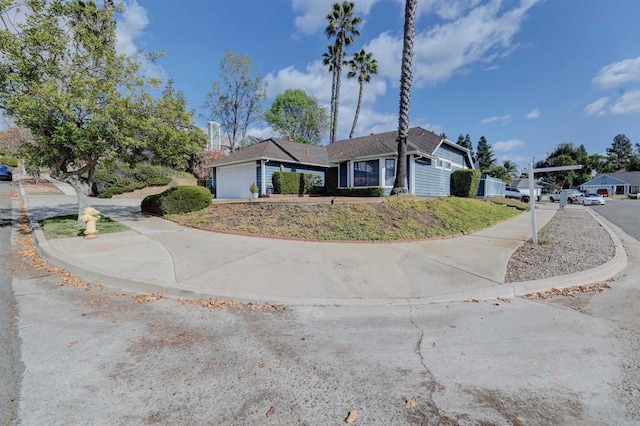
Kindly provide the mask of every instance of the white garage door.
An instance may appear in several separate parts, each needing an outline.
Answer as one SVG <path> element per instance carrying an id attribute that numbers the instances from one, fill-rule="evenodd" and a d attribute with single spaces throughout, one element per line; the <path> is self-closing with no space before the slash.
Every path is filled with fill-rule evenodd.
<path id="1" fill-rule="evenodd" d="M 216 168 L 216 198 L 252 198 L 249 188 L 252 183 L 256 183 L 256 162 L 252 162 L 243 164 Z"/>

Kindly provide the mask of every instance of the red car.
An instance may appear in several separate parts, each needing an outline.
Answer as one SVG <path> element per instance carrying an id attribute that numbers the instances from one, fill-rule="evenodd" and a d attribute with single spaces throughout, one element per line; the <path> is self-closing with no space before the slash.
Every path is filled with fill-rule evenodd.
<path id="1" fill-rule="evenodd" d="M 597 192 L 598 195 L 600 195 L 604 197 L 608 197 L 608 190 L 606 189 L 598 189 Z"/>

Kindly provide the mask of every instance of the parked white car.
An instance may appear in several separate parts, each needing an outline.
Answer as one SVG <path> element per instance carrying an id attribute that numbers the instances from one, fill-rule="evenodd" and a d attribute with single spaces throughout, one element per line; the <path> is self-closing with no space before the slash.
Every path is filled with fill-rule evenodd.
<path id="1" fill-rule="evenodd" d="M 582 197 L 582 204 L 586 206 L 587 205 L 605 205 L 605 198 L 600 195 L 596 193 L 589 193 Z"/>

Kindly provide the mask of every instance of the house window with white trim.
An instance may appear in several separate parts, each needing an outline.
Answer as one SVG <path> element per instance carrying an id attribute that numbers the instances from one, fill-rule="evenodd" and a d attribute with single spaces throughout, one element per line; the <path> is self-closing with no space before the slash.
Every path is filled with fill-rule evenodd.
<path id="1" fill-rule="evenodd" d="M 379 182 L 380 178 L 379 173 L 379 159 L 366 161 L 354 162 L 354 186 L 379 186 Z"/>
<path id="2" fill-rule="evenodd" d="M 394 184 L 396 171 L 395 170 L 395 159 L 386 159 L 385 162 L 385 186 L 392 187 Z"/>

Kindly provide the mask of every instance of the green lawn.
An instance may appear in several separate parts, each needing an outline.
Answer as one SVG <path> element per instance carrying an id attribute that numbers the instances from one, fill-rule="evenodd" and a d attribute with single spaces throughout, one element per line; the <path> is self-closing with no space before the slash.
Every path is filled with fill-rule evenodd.
<path id="1" fill-rule="evenodd" d="M 282 238 L 328 241 L 377 241 L 414 240 L 467 234 L 490 226 L 522 213 L 515 208 L 481 200 L 450 197 L 429 199 L 399 198 L 387 198 L 379 202 L 338 202 L 332 205 L 328 201 L 316 203 L 292 203 L 276 202 L 215 204 L 203 210 L 181 215 L 171 215 L 164 217 L 183 225 L 215 232 L 225 232 Z"/>
<path id="2" fill-rule="evenodd" d="M 77 215 L 64 215 L 45 219 L 39 222 L 40 226 L 47 238 L 61 238 L 83 236 L 84 226 L 81 228 L 77 226 Z M 123 231 L 129 229 L 128 227 L 108 217 L 102 216 L 97 223 L 98 234 L 104 234 Z"/>

